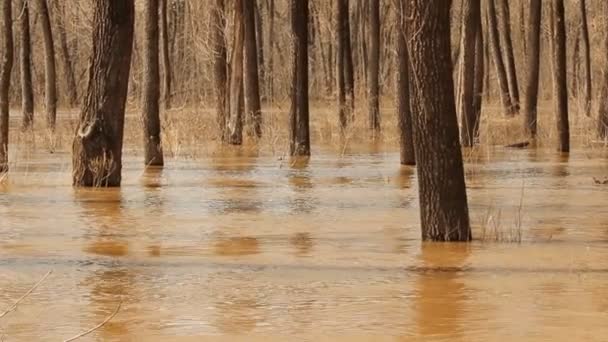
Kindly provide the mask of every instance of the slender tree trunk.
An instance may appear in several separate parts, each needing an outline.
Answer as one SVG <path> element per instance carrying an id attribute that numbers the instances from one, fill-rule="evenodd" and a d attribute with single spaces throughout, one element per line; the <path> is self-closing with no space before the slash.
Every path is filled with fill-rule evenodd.
<path id="1" fill-rule="evenodd" d="M 233 46 L 230 67 L 230 92 L 229 99 L 230 105 L 228 127 L 228 142 L 233 145 L 242 145 L 242 132 L 243 124 L 242 120 L 243 94 L 243 72 L 244 34 L 243 11 L 243 1 L 250 1 L 248 0 L 234 0 L 235 9 L 234 18 L 234 31 Z"/>
<path id="2" fill-rule="evenodd" d="M 274 100 L 274 52 L 274 48 L 275 42 L 274 38 L 275 10 L 275 4 L 274 0 L 270 0 L 269 5 L 269 11 L 270 15 L 269 22 L 269 36 L 268 43 L 269 47 L 268 62 L 267 77 L 269 78 L 268 87 L 268 95 L 272 104 Z"/>
<path id="3" fill-rule="evenodd" d="M 29 17 L 29 0 L 21 0 L 18 8 L 22 11 L 20 19 L 20 26 L 21 30 L 20 39 L 20 61 L 21 83 L 22 106 L 23 118 L 23 129 L 31 128 L 33 124 L 34 112 L 34 100 L 32 80 L 31 59 L 31 43 Z"/>
<path id="4" fill-rule="evenodd" d="M 398 66 L 397 81 L 397 107 L 399 128 L 400 140 L 400 161 L 402 165 L 415 165 L 416 161 L 413 141 L 412 120 L 410 108 L 410 91 L 409 86 L 410 82 L 409 73 L 409 59 L 405 34 L 407 26 L 407 18 L 405 14 L 407 0 L 397 0 L 397 6 L 399 25 L 399 29 L 397 35 L 397 62 Z"/>
<path id="5" fill-rule="evenodd" d="M 381 130 L 380 121 L 379 94 L 380 53 L 380 0 L 370 0 L 370 48 L 368 85 L 369 89 L 369 124 L 370 128 L 374 133 L 374 135 Z"/>
<path id="6" fill-rule="evenodd" d="M 309 123 L 308 72 L 308 25 L 309 15 L 308 0 L 291 0 L 291 19 L 293 43 L 292 76 L 291 101 L 290 116 L 290 154 L 293 156 L 310 156 L 310 150 Z"/>
<path id="7" fill-rule="evenodd" d="M 80 117 L 80 123 L 73 141 L 73 186 L 121 186 L 122 153 L 125 108 L 131 60 L 134 25 L 134 0 L 100 0 L 93 3 L 93 43 L 89 74 L 89 82 Z"/>
<path id="8" fill-rule="evenodd" d="M 336 0 L 336 24 L 337 54 L 336 58 L 337 62 L 338 96 L 340 128 L 344 129 L 347 125 L 350 118 L 351 120 L 354 110 L 354 82 L 352 52 L 350 37 L 349 10 L 348 0 Z"/>
<path id="9" fill-rule="evenodd" d="M 164 165 L 161 137 L 161 129 L 159 109 L 160 96 L 159 35 L 159 0 L 148 0 L 144 7 L 144 16 L 145 24 L 143 44 L 143 81 L 142 112 L 144 132 L 144 141 L 145 165 L 160 166 Z"/>
<path id="10" fill-rule="evenodd" d="M 462 2 L 463 10 L 460 50 L 461 52 L 461 64 L 460 71 L 461 87 L 459 103 L 459 110 L 461 117 L 461 141 L 463 146 L 470 147 L 475 144 L 476 111 L 474 105 L 475 91 L 476 53 L 476 48 L 477 32 L 480 24 L 480 4 L 479 0 L 465 0 Z"/>
<path id="11" fill-rule="evenodd" d="M 47 122 L 48 126 L 51 130 L 55 130 L 56 120 L 56 108 L 57 104 L 56 83 L 56 75 L 55 54 L 51 24 L 49 12 L 47 4 L 47 0 L 38 0 L 38 6 L 42 28 L 44 46 L 45 60 L 45 106 L 47 117 Z"/>
<path id="12" fill-rule="evenodd" d="M 161 48 L 161 54 L 163 69 L 162 79 L 163 87 L 163 100 L 165 109 L 170 109 L 172 105 L 172 69 L 170 61 L 170 53 L 169 49 L 170 45 L 169 37 L 167 0 L 161 0 L 160 24 L 161 40 L 162 41 Z"/>
<path id="13" fill-rule="evenodd" d="M 592 89 L 591 64 L 591 57 L 588 24 L 586 6 L 586 0 L 579 0 L 578 2 L 580 7 L 581 15 L 582 42 L 584 49 L 583 71 L 584 83 L 584 112 L 586 116 L 590 116 L 591 107 Z"/>
<path id="14" fill-rule="evenodd" d="M 542 14 L 542 0 L 530 0 L 530 11 L 528 25 L 528 39 L 529 49 L 526 62 L 528 70 L 528 76 L 526 84 L 526 93 L 524 107 L 525 112 L 524 119 L 524 130 L 530 138 L 535 138 L 537 133 L 537 108 L 540 65 L 540 34 Z"/>
<path id="15" fill-rule="evenodd" d="M 259 138 L 263 135 L 261 125 L 262 121 L 259 86 L 259 76 L 257 46 L 255 24 L 255 5 L 253 0 L 245 0 L 243 3 L 244 47 L 244 103 L 247 119 L 251 124 L 251 134 Z"/>
<path id="16" fill-rule="evenodd" d="M 563 0 L 554 0 L 553 9 L 553 32 L 552 41 L 553 47 L 552 52 L 554 104 L 555 108 L 558 137 L 558 151 L 563 152 L 569 152 L 570 148 L 569 135 L 568 106 L 566 51 L 565 13 Z"/>
<path id="17" fill-rule="evenodd" d="M 218 130 L 223 141 L 226 137 L 225 133 L 226 131 L 227 117 L 226 113 L 227 105 L 227 93 L 228 89 L 227 78 L 227 56 L 225 34 L 225 0 L 215 0 L 211 18 L 213 34 L 212 37 L 213 41 L 212 43 L 214 54 L 214 79 L 216 102 L 216 119 L 218 126 Z"/>
<path id="18" fill-rule="evenodd" d="M 572 74 L 571 80 L 571 84 L 569 88 L 571 92 L 571 96 L 574 98 L 578 98 L 579 84 L 579 75 L 580 53 L 580 30 L 576 29 L 576 33 L 574 35 L 574 44 L 571 63 L 572 67 L 571 76 Z"/>
<path id="19" fill-rule="evenodd" d="M 474 114 L 473 121 L 470 123 L 473 128 L 473 136 L 476 141 L 479 137 L 479 128 L 483 99 L 484 83 L 485 75 L 484 48 L 483 29 L 482 31 L 481 19 L 478 22 L 477 34 L 475 44 L 475 68 L 474 72 L 475 76 L 473 92 L 474 94 L 473 102 Z"/>
<path id="20" fill-rule="evenodd" d="M 0 0 L 1 9 L 0 32 L 2 36 L 2 55 L 0 61 L 0 173 L 4 173 L 8 171 L 9 165 L 8 154 L 9 132 L 9 113 L 10 103 L 9 94 L 11 77 L 11 73 L 13 65 L 13 41 L 12 18 L 12 9 L 10 0 Z"/>
<path id="21" fill-rule="evenodd" d="M 57 14 L 55 17 L 58 24 L 56 25 L 58 34 L 60 53 L 59 55 L 65 76 L 66 88 L 65 90 L 68 97 L 68 102 L 71 107 L 77 106 L 78 102 L 78 89 L 75 76 L 72 58 L 69 51 L 65 26 L 65 2 L 61 1 L 54 1 L 53 4 Z"/>
<path id="22" fill-rule="evenodd" d="M 510 95 L 507 76 L 504 62 L 502 56 L 498 29 L 497 24 L 497 18 L 495 4 L 495 0 L 485 0 L 487 4 L 488 32 L 490 49 L 493 56 L 498 82 L 501 100 L 505 113 L 505 115 L 510 116 L 516 112 Z"/>
<path id="23" fill-rule="evenodd" d="M 259 79 L 261 85 L 260 88 L 260 97 L 261 101 L 266 101 L 266 94 L 264 94 L 264 84 L 266 83 L 265 64 L 264 32 L 264 18 L 261 14 L 260 2 L 256 0 L 254 9 L 255 11 L 255 24 L 256 36 L 258 65 Z"/>
<path id="24" fill-rule="evenodd" d="M 599 93 L 598 106 L 598 124 L 597 131 L 598 137 L 604 141 L 608 139 L 608 20 L 604 20 L 602 27 L 604 33 L 603 52 L 602 54 L 603 66 L 601 74 L 601 88 Z M 608 16 L 608 2 L 603 2 L 602 7 L 602 13 L 604 16 Z"/>
<path id="25" fill-rule="evenodd" d="M 422 239 L 436 241 L 470 241 L 471 236 L 462 157 L 460 147 L 452 75 L 452 65 L 450 55 L 450 22 L 449 17 L 451 0 L 407 0 L 409 5 L 407 35 L 411 63 L 414 95 L 412 108 L 414 128 L 415 153 L 417 162 L 422 232 Z"/>
<path id="26" fill-rule="evenodd" d="M 513 107 L 514 113 L 518 113 L 520 108 L 519 101 L 519 88 L 515 62 L 513 45 L 512 43 L 510 23 L 511 19 L 509 5 L 509 0 L 498 0 L 500 5 L 502 16 L 502 20 L 498 20 L 500 27 L 499 33 L 501 33 L 502 40 L 504 48 L 504 53 L 505 67 L 507 75 L 508 88 Z"/>

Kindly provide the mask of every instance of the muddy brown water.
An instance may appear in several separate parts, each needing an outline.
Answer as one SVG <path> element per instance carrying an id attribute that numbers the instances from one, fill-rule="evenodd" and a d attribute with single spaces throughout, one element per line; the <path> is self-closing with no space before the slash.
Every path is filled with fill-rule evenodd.
<path id="1" fill-rule="evenodd" d="M 203 340 L 352 341 L 381 340 L 494 341 L 529 340 L 549 341 L 605 340 L 608 335 L 608 187 L 593 182 L 608 175 L 608 163 L 603 153 L 578 150 L 565 159 L 549 151 L 521 151 L 497 149 L 480 153 L 467 164 L 468 192 L 475 237 L 486 237 L 469 244 L 422 244 L 420 238 L 415 170 L 399 167 L 396 150 L 375 147 L 349 151 L 342 157 L 318 147 L 309 163 L 294 163 L 245 151 L 220 152 L 199 160 L 169 160 L 165 169 L 142 171 L 139 157 L 126 156 L 123 188 L 108 190 L 74 190 L 70 185 L 70 155 L 34 153 L 20 161 L 0 188 L 0 311 L 8 308 L 49 270 L 54 272 L 11 313 L 0 319 L 0 333 L 6 341 L 60 341 L 98 325 L 122 302 L 121 310 L 109 323 L 82 339 L 93 341 L 198 341 Z"/>

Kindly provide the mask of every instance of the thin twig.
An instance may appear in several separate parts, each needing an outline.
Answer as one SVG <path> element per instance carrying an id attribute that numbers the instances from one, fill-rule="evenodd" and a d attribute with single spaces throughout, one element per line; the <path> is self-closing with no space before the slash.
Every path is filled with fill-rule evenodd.
<path id="1" fill-rule="evenodd" d="M 68 339 L 64 340 L 64 342 L 70 342 L 85 336 L 104 326 L 106 324 L 118 313 L 121 307 L 122 303 L 122 300 L 117 306 L 114 312 L 109 316 L 102 322 L 96 326 L 82 333 Z"/>
<path id="2" fill-rule="evenodd" d="M 23 300 L 35 290 L 52 272 L 52 270 L 50 270 L 32 287 L 21 297 L 10 307 L 0 315 L 0 318 L 4 317 L 4 316 L 13 311 L 17 308 L 18 304 Z"/>

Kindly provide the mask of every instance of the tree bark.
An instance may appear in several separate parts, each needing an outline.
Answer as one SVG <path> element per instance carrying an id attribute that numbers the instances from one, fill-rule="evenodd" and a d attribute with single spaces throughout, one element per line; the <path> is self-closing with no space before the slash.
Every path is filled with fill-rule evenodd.
<path id="1" fill-rule="evenodd" d="M 256 1 L 254 6 L 255 14 L 255 25 L 256 35 L 258 67 L 260 85 L 260 99 L 262 102 L 266 100 L 266 95 L 264 92 L 266 80 L 265 69 L 265 64 L 264 31 L 264 19 L 261 13 L 260 2 Z"/>
<path id="2" fill-rule="evenodd" d="M 354 110 L 354 82 L 352 52 L 350 37 L 349 10 L 348 0 L 336 0 L 336 21 L 337 57 L 336 55 L 337 65 L 338 93 L 339 117 L 340 127 L 343 129 L 347 127 L 349 121 L 352 117 Z"/>
<path id="3" fill-rule="evenodd" d="M 57 104 L 56 81 L 56 75 L 55 54 L 52 29 L 48 7 L 47 0 L 38 0 L 38 7 L 40 15 L 43 36 L 45 60 L 45 106 L 47 117 L 47 124 L 50 130 L 54 130 L 56 123 L 56 108 Z"/>
<path id="4" fill-rule="evenodd" d="M 526 62 L 528 70 L 528 76 L 526 84 L 526 92 L 524 106 L 524 130 L 530 138 L 535 138 L 537 133 L 537 108 L 540 65 L 540 34 L 542 14 L 542 0 L 530 0 L 530 11 L 528 25 L 528 41 L 529 49 Z"/>
<path id="5" fill-rule="evenodd" d="M 272 104 L 274 100 L 274 55 L 275 35 L 274 31 L 275 17 L 275 4 L 274 0 L 269 0 L 269 29 L 268 44 L 269 48 L 268 57 L 268 66 L 266 71 L 266 75 L 268 78 L 268 96 Z"/>
<path id="6" fill-rule="evenodd" d="M 308 0 L 291 0 L 291 21 L 293 42 L 292 71 L 291 105 L 290 112 L 290 154 L 293 156 L 310 156 L 309 120 L 308 57 L 308 25 L 309 15 Z"/>
<path id="7" fill-rule="evenodd" d="M 243 11 L 243 1 L 251 1 L 249 0 L 234 0 L 235 7 L 234 16 L 234 29 L 233 46 L 230 67 L 230 91 L 229 100 L 230 104 L 228 125 L 227 126 L 228 131 L 227 133 L 228 143 L 234 145 L 242 145 L 242 130 L 243 124 L 242 120 L 243 94 L 243 66 L 244 34 Z"/>
<path id="8" fill-rule="evenodd" d="M 443 241 L 470 241 L 471 236 L 462 157 L 460 147 L 454 93 L 450 47 L 450 0 L 408 0 L 408 19 L 407 35 L 414 92 L 412 111 L 413 115 L 415 150 L 418 172 L 422 235 L 422 240 Z"/>
<path id="9" fill-rule="evenodd" d="M 406 0 L 398 0 L 397 3 L 399 26 L 397 37 L 397 62 L 398 66 L 397 81 L 397 106 L 400 141 L 400 161 L 402 165 L 415 165 L 416 161 L 413 141 L 412 120 L 410 108 L 410 92 L 409 85 L 410 81 L 409 74 L 409 59 L 405 34 L 407 26 L 407 17 L 405 12 Z"/>
<path id="10" fill-rule="evenodd" d="M 163 100 L 165 109 L 170 109 L 172 105 L 172 69 L 170 61 L 169 40 L 168 15 L 167 0 L 161 0 L 160 24 L 161 38 L 161 54 L 163 69 L 162 79 L 163 89 Z"/>
<path id="11" fill-rule="evenodd" d="M 57 25 L 60 53 L 59 55 L 65 76 L 66 88 L 65 90 L 68 97 L 68 102 L 71 107 L 77 106 L 78 102 L 78 89 L 75 76 L 72 58 L 69 51 L 65 26 L 65 2 L 60 0 L 53 2 L 57 15 L 55 15 Z"/>
<path id="12" fill-rule="evenodd" d="M 603 51 L 602 55 L 603 63 L 601 78 L 601 87 L 599 95 L 598 116 L 598 122 L 597 133 L 599 138 L 603 140 L 608 139 L 608 20 L 604 20 L 602 29 L 604 33 Z M 608 15 L 608 2 L 604 2 L 602 5 L 602 11 L 604 15 Z"/>
<path id="13" fill-rule="evenodd" d="M 226 132 L 227 118 L 226 112 L 227 108 L 227 59 L 225 29 L 226 24 L 225 19 L 225 0 L 215 0 L 211 20 L 213 33 L 212 37 L 213 41 L 212 44 L 214 51 L 214 78 L 216 102 L 216 119 L 218 126 L 218 130 L 223 141 L 226 137 L 225 132 Z"/>
<path id="14" fill-rule="evenodd" d="M 501 8 L 502 20 L 499 21 L 501 29 L 499 31 L 501 35 L 504 48 L 504 58 L 506 62 L 505 65 L 509 92 L 513 107 L 514 113 L 518 113 L 520 108 L 519 101 L 519 87 L 516 69 L 510 24 L 511 19 L 510 17 L 509 0 L 498 0 Z"/>
<path id="15" fill-rule="evenodd" d="M 20 26 L 21 30 L 19 51 L 20 55 L 21 90 L 22 102 L 23 123 L 22 125 L 23 129 L 31 128 L 33 124 L 34 112 L 34 98 L 32 80 L 31 57 L 31 42 L 29 18 L 29 0 L 21 0 L 18 7 L 22 12 L 20 18 Z"/>
<path id="16" fill-rule="evenodd" d="M 161 166 L 164 164 L 161 138 L 161 127 L 159 109 L 160 96 L 159 35 L 159 0 L 148 0 L 144 6 L 144 17 L 145 23 L 143 45 L 143 80 L 142 111 L 144 134 L 144 159 L 145 165 L 152 166 Z"/>
<path id="17" fill-rule="evenodd" d="M 461 117 L 461 141 L 463 146 L 470 147 L 474 146 L 475 142 L 475 132 L 477 124 L 474 102 L 475 93 L 476 51 L 477 32 L 480 24 L 480 0 L 465 0 L 462 2 L 463 10 L 460 50 L 461 51 L 460 84 L 462 88 L 460 92 L 459 106 L 459 110 Z"/>
<path id="18" fill-rule="evenodd" d="M 370 0 L 370 31 L 370 41 L 369 74 L 368 78 L 369 86 L 369 113 L 369 126 L 374 135 L 381 130 L 380 120 L 379 93 L 380 54 L 380 0 Z"/>
<path id="19" fill-rule="evenodd" d="M 125 109 L 132 51 L 134 24 L 134 0 L 98 0 L 93 3 L 93 43 L 89 74 L 89 82 L 80 117 L 80 122 L 73 143 L 73 186 L 105 186 L 121 186 L 122 153 Z"/>
<path id="20" fill-rule="evenodd" d="M 474 94 L 473 103 L 474 113 L 473 122 L 470 124 L 473 128 L 473 136 L 476 141 L 479 137 L 479 127 L 483 100 L 484 82 L 486 71 L 485 73 L 484 50 L 484 45 L 483 32 L 480 18 L 478 22 L 477 34 L 475 44 L 475 68 L 474 72 L 475 76 L 473 92 Z"/>
<path id="21" fill-rule="evenodd" d="M 563 152 L 569 152 L 570 148 L 569 135 L 568 106 L 567 75 L 566 60 L 566 46 L 565 15 L 564 4 L 563 0 L 554 0 L 553 9 L 553 32 L 552 41 L 553 89 L 554 98 L 553 100 L 555 108 L 558 137 L 558 151 Z"/>
<path id="22" fill-rule="evenodd" d="M 254 135 L 259 139 L 262 135 L 262 130 L 261 125 L 262 121 L 259 86 L 259 74 L 256 33 L 255 16 L 255 7 L 254 0 L 243 0 L 243 7 L 244 43 L 244 101 L 245 111 L 247 119 L 250 123 L 250 135 Z"/>
<path id="23" fill-rule="evenodd" d="M 590 45 L 588 25 L 586 6 L 586 0 L 579 0 L 578 2 L 580 7 L 581 17 L 582 42 L 584 48 L 583 63 L 584 99 L 584 106 L 583 110 L 586 116 L 590 115 L 591 108 L 592 88 L 591 65 Z"/>
<path id="24" fill-rule="evenodd" d="M 490 49 L 492 54 L 497 75 L 501 101 L 506 115 L 509 116 L 513 115 L 515 111 L 510 94 L 504 61 L 502 57 L 499 35 L 497 24 L 497 18 L 495 4 L 495 0 L 486 0 L 487 4 L 488 32 Z"/>
<path id="25" fill-rule="evenodd" d="M 11 73 L 13 65 L 13 41 L 12 18 L 12 9 L 10 0 L 0 0 L 1 9 L 0 33 L 2 36 L 2 57 L 0 60 L 0 173 L 4 173 L 8 171 L 9 167 L 8 153 L 9 133 L 9 113 L 10 103 L 9 94 L 11 77 Z"/>

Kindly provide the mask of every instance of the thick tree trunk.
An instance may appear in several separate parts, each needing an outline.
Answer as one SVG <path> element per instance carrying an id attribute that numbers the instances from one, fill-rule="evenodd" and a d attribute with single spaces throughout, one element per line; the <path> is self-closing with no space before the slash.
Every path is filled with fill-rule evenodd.
<path id="1" fill-rule="evenodd" d="M 369 127 L 374 133 L 374 135 L 381 130 L 380 122 L 379 93 L 380 54 L 380 0 L 370 0 L 370 50 L 368 75 L 369 99 L 368 109 L 369 117 Z"/>
<path id="2" fill-rule="evenodd" d="M 602 55 L 603 65 L 601 77 L 601 88 L 599 93 L 598 118 L 597 134 L 600 139 L 604 140 L 608 139 L 608 20 L 604 20 L 602 28 L 604 33 L 603 51 Z M 608 2 L 604 2 L 602 5 L 602 12 L 606 17 L 608 14 Z"/>
<path id="3" fill-rule="evenodd" d="M 290 112 L 290 154 L 293 156 L 310 156 L 309 119 L 308 58 L 308 25 L 309 15 L 308 0 L 291 0 L 291 21 L 293 42 L 292 71 L 291 105 Z"/>
<path id="4" fill-rule="evenodd" d="M 584 106 L 583 110 L 586 116 L 590 115 L 591 108 L 592 88 L 591 65 L 591 57 L 588 24 L 586 6 L 586 0 L 579 0 L 578 2 L 580 7 L 581 15 L 581 24 L 582 36 L 581 36 L 584 49 L 583 62 L 582 67 L 583 65 L 584 99 Z"/>
<path id="5" fill-rule="evenodd" d="M 0 32 L 2 36 L 2 55 L 0 61 L 0 173 L 7 172 L 9 167 L 8 153 L 9 133 L 9 112 L 10 104 L 9 93 L 11 77 L 11 73 L 13 64 L 13 41 L 12 18 L 12 9 L 10 0 L 0 0 L 1 9 Z"/>
<path id="6" fill-rule="evenodd" d="M 259 139 L 262 135 L 262 130 L 261 125 L 262 121 L 259 86 L 259 74 L 257 48 L 255 21 L 255 7 L 254 0 L 244 0 L 243 5 L 244 44 L 244 101 L 245 111 L 247 119 L 250 123 L 250 135 L 254 135 Z"/>
<path id="7" fill-rule="evenodd" d="M 464 0 L 462 4 L 463 10 L 461 37 L 460 47 L 461 55 L 460 79 L 461 83 L 460 98 L 458 102 L 460 107 L 459 110 L 461 117 L 461 141 L 463 146 L 470 147 L 475 144 L 475 132 L 477 123 L 474 105 L 475 89 L 475 81 L 476 47 L 477 33 L 480 23 L 480 0 Z"/>
<path id="8" fill-rule="evenodd" d="M 142 111 L 144 134 L 144 159 L 145 165 L 154 166 L 161 166 L 164 164 L 161 137 L 161 128 L 159 112 L 160 92 L 159 39 L 159 0 L 148 0 L 144 6 L 144 16 L 145 24 L 143 44 L 143 80 Z"/>
<path id="9" fill-rule="evenodd" d="M 537 133 L 537 108 L 540 66 L 540 35 L 542 12 L 542 0 L 530 0 L 530 10 L 528 26 L 528 41 L 529 49 L 526 62 L 528 70 L 528 76 L 526 84 L 526 89 L 524 107 L 524 130 L 530 138 L 535 138 Z"/>
<path id="10" fill-rule="evenodd" d="M 568 106 L 567 75 L 566 60 L 566 41 L 564 4 L 563 0 L 554 0 L 553 9 L 553 34 L 552 38 L 553 84 L 554 102 L 556 117 L 558 137 L 558 151 L 563 152 L 569 152 L 570 148 L 569 135 Z"/>
<path id="11" fill-rule="evenodd" d="M 462 157 L 460 147 L 452 75 L 452 66 L 450 52 L 450 22 L 449 17 L 451 0 L 409 0 L 407 36 L 411 61 L 414 97 L 412 109 L 414 128 L 415 153 L 417 162 L 422 233 L 423 240 L 442 241 L 470 241 L 471 236 Z"/>
<path id="12" fill-rule="evenodd" d="M 226 132 L 227 118 L 226 112 L 227 108 L 227 58 L 225 34 L 225 0 L 215 0 L 213 9 L 211 15 L 212 31 L 212 43 L 214 55 L 214 79 L 216 102 L 216 119 L 220 136 L 224 141 L 226 137 L 225 132 Z"/>
<path id="13" fill-rule="evenodd" d="M 23 129 L 27 129 L 32 127 L 34 115 L 34 98 L 32 80 L 31 57 L 31 42 L 29 18 L 29 0 L 21 0 L 18 7 L 22 12 L 20 18 L 20 26 L 21 30 L 19 51 L 20 55 L 21 91 L 22 101 L 23 125 Z"/>
<path id="14" fill-rule="evenodd" d="M 243 98 L 243 66 L 244 34 L 243 11 L 243 1 L 251 1 L 249 0 L 235 0 L 234 4 L 235 8 L 234 17 L 234 32 L 232 53 L 230 67 L 230 73 L 229 118 L 227 128 L 227 133 L 228 143 L 234 145 L 242 145 L 242 140 L 243 120 L 242 116 Z"/>
<path id="15" fill-rule="evenodd" d="M 504 61 L 502 57 L 499 35 L 497 24 L 497 18 L 495 4 L 495 0 L 485 0 L 487 4 L 488 32 L 489 44 L 490 45 L 498 80 L 501 101 L 505 112 L 505 115 L 510 116 L 516 112 L 510 95 L 507 76 Z"/>
<path id="16" fill-rule="evenodd" d="M 89 74 L 89 82 L 80 117 L 80 122 L 73 143 L 73 186 L 120 186 L 121 180 L 123 135 L 126 100 L 130 69 L 134 26 L 134 0 L 97 0 L 93 6 L 93 43 Z"/>
<path id="17" fill-rule="evenodd" d="M 77 87 L 72 58 L 69 51 L 65 26 L 65 16 L 66 18 L 65 9 L 66 3 L 62 1 L 53 1 L 57 15 L 55 15 L 57 25 L 60 53 L 59 55 L 65 77 L 66 91 L 69 105 L 73 107 L 77 106 L 78 102 L 78 87 Z"/>
<path id="18" fill-rule="evenodd" d="M 55 53 L 50 17 L 47 2 L 47 0 L 38 0 L 38 10 L 39 10 L 43 36 L 45 60 L 45 106 L 47 117 L 47 122 L 49 129 L 54 130 L 56 123 L 56 108 L 57 104 L 56 83 L 56 76 Z"/>
<path id="19" fill-rule="evenodd" d="M 397 81 L 397 106 L 400 141 L 400 161 L 402 165 L 415 165 L 416 161 L 413 141 L 412 120 L 410 108 L 410 92 L 409 85 L 410 81 L 409 74 L 409 59 L 405 34 L 407 25 L 407 18 L 405 14 L 406 7 L 406 0 L 398 0 L 397 5 L 399 25 L 399 29 L 397 35 L 397 62 L 398 66 Z"/>
<path id="20" fill-rule="evenodd" d="M 167 0 L 161 0 L 160 9 L 161 7 L 160 16 L 161 48 L 161 54 L 163 69 L 162 79 L 163 89 L 163 100 L 165 109 L 170 109 L 172 105 L 172 69 L 170 61 L 169 40 L 168 15 Z"/>
<path id="21" fill-rule="evenodd" d="M 513 45 L 512 43 L 510 23 L 511 19 L 509 5 L 509 0 L 498 0 L 499 2 L 502 16 L 502 20 L 499 19 L 501 36 L 504 48 L 505 67 L 507 75 L 508 87 L 513 107 L 514 113 L 518 113 L 520 108 L 519 101 L 519 88 L 515 62 Z"/>
<path id="22" fill-rule="evenodd" d="M 337 45 L 336 43 L 337 53 L 336 59 L 337 67 L 338 93 L 339 117 L 340 126 L 343 130 L 348 124 L 348 122 L 352 117 L 354 110 L 354 82 L 352 53 L 350 37 L 349 10 L 348 0 L 336 0 L 336 33 Z"/>

